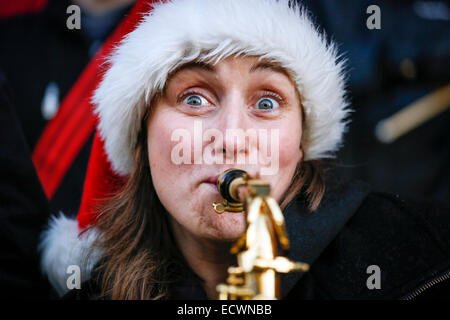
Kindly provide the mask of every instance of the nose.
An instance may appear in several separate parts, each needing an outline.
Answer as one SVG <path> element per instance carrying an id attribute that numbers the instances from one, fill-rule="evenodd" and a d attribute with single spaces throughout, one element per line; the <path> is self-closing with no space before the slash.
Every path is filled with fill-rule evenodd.
<path id="1" fill-rule="evenodd" d="M 248 143 L 246 143 L 246 139 L 247 129 L 251 127 L 251 122 L 246 112 L 245 99 L 237 92 L 222 103 L 218 120 L 218 129 L 222 132 L 223 140 L 222 145 L 217 145 L 218 150 L 215 151 L 222 153 L 224 158 L 227 162 L 226 163 L 237 162 L 234 160 L 244 157 L 248 155 Z"/>

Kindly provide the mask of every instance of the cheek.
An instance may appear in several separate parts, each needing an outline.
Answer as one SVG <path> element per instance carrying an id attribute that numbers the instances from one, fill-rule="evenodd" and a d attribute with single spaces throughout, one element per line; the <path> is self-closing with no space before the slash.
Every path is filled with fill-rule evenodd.
<path id="1" fill-rule="evenodd" d="M 154 114 L 154 117 L 148 126 L 148 150 L 151 172 L 156 174 L 165 175 L 168 173 L 171 168 L 172 164 L 170 160 L 171 140 L 171 136 L 173 131 L 171 127 L 167 126 L 164 114 L 159 116 L 158 114 Z"/>
<path id="2" fill-rule="evenodd" d="M 186 122 L 174 116 L 169 112 L 163 110 L 154 113 L 151 120 L 148 124 L 148 149 L 149 163 L 152 177 L 155 188 L 160 198 L 163 198 L 169 189 L 173 191 L 173 186 L 185 169 L 185 166 L 176 165 L 171 158 L 171 152 L 173 148 L 178 142 L 171 140 L 173 132 L 177 129 L 186 127 Z"/>
<path id="3" fill-rule="evenodd" d="M 275 175 L 265 177 L 272 184 L 272 196 L 278 201 L 280 201 L 281 197 L 289 186 L 298 164 L 302 159 L 303 154 L 300 145 L 302 132 L 300 119 L 298 122 L 292 120 L 294 116 L 292 116 L 280 122 L 279 131 L 278 165 L 279 169 Z"/>
<path id="4" fill-rule="evenodd" d="M 173 218 L 175 218 L 179 223 L 184 224 L 192 210 L 188 210 L 184 213 L 178 210 L 178 204 L 182 203 L 184 206 L 188 205 L 186 201 L 190 200 L 186 197 L 187 189 L 189 189 L 189 175 L 187 174 L 185 166 L 176 165 L 171 158 L 171 152 L 176 141 L 171 141 L 172 133 L 177 129 L 186 127 L 186 122 L 180 123 L 177 117 L 161 108 L 155 110 L 148 124 L 148 151 L 149 163 L 153 184 L 158 197 L 163 205 Z M 179 181 L 185 181 L 181 186 Z"/>
<path id="5" fill-rule="evenodd" d="M 295 167 L 302 158 L 302 152 L 300 148 L 300 144 L 302 135 L 301 123 L 299 119 L 298 121 L 286 121 L 281 124 L 279 132 L 279 160 L 280 168 L 284 168 Z"/>
<path id="6" fill-rule="evenodd" d="M 280 168 L 284 168 L 289 167 L 296 166 L 301 159 L 300 140 L 292 137 L 292 134 L 288 134 L 284 136 L 285 137 L 280 136 L 280 140 L 285 141 L 281 143 L 279 154 L 279 158 Z"/>
<path id="7" fill-rule="evenodd" d="M 180 140 L 177 138 L 172 141 L 173 134 L 181 131 L 188 132 L 190 136 L 193 136 L 193 121 L 164 106 L 154 112 L 151 119 L 148 124 L 148 150 L 149 162 L 153 184 L 156 192 L 159 198 L 165 207 L 175 218 L 188 216 L 193 211 L 191 207 L 188 214 L 180 212 L 179 205 L 188 206 L 193 206 L 192 202 L 195 200 L 192 194 L 195 183 L 199 176 L 198 167 L 193 165 L 176 163 L 176 159 L 172 159 L 172 151 L 177 149 L 175 147 L 180 145 L 181 141 L 185 141 L 184 137 Z"/>

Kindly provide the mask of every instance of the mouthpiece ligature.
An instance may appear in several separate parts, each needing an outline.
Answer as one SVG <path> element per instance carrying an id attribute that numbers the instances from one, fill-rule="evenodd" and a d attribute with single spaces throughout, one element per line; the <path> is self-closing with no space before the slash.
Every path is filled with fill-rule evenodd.
<path id="1" fill-rule="evenodd" d="M 226 211 L 233 212 L 240 212 L 244 210 L 243 203 L 239 198 L 238 189 L 242 186 L 246 185 L 249 178 L 247 172 L 237 169 L 230 169 L 223 172 L 219 177 L 217 183 L 217 189 L 224 199 L 224 202 L 214 202 L 213 207 L 216 212 L 220 214 Z"/>

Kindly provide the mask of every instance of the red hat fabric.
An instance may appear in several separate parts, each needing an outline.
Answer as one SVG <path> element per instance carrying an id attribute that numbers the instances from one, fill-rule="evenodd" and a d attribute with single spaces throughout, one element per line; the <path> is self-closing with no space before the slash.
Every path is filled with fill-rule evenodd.
<path id="1" fill-rule="evenodd" d="M 104 142 L 96 132 L 91 153 L 84 185 L 82 199 L 79 211 L 77 217 L 78 225 L 81 230 L 92 224 L 94 221 L 99 208 L 104 201 L 106 199 L 113 195 L 116 190 L 123 184 L 124 179 L 113 171 L 104 150 Z M 104 61 L 108 58 L 114 48 L 127 34 L 133 30 L 143 17 L 144 13 L 148 13 L 151 8 L 152 3 L 158 2 L 158 0 L 139 0 L 125 20 L 121 23 L 102 49 L 101 56 L 91 62 L 94 63 L 98 73 L 105 69 Z M 91 97 L 97 84 L 96 82 L 89 93 Z"/>
<path id="2" fill-rule="evenodd" d="M 124 178 L 114 173 L 108 160 L 104 148 L 104 144 L 98 133 L 96 133 L 92 148 L 84 186 L 81 204 L 77 217 L 78 225 L 81 230 L 92 224 L 95 220 L 97 212 L 106 199 L 113 195 L 124 183 Z"/>

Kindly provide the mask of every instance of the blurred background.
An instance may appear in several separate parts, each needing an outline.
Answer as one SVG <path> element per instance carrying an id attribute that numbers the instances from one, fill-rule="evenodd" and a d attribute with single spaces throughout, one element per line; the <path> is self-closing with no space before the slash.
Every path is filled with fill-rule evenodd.
<path id="1" fill-rule="evenodd" d="M 377 125 L 381 120 L 388 119 L 414 102 L 450 84 L 450 7 L 448 1 L 424 1 L 402 0 L 390 1 L 306 0 L 301 1 L 311 12 L 319 28 L 338 44 L 339 51 L 347 61 L 348 83 L 348 97 L 354 111 L 344 146 L 337 159 L 329 164 L 332 169 L 347 176 L 367 181 L 378 189 L 410 197 L 426 197 L 446 201 L 450 198 L 450 109 L 441 108 L 441 112 L 389 143 L 381 142 L 375 134 Z M 12 102 L 34 160 L 40 151 L 36 147 L 43 138 L 46 128 L 56 119 L 62 103 L 101 46 L 133 7 L 134 0 L 0 0 L 0 72 L 6 79 L 12 94 Z M 93 137 L 93 128 L 89 131 L 81 146 L 52 193 L 48 194 L 51 212 L 62 211 L 69 215 L 77 213 Z M 366 22 L 371 14 L 365 11 L 371 4 L 380 7 L 380 29 L 368 29 Z M 66 12 L 71 4 L 77 4 L 81 10 L 81 28 L 68 29 L 67 20 L 74 11 Z M 58 126 L 62 132 L 71 112 L 76 115 L 77 104 L 73 103 L 65 119 L 58 118 Z M 76 135 L 66 140 L 67 147 L 77 139 Z M 439 104 L 449 107 L 450 101 L 441 100 Z M 45 165 L 45 158 L 35 165 Z"/>
<path id="2" fill-rule="evenodd" d="M 375 135 L 376 126 L 381 120 L 389 118 L 424 96 L 431 94 L 450 83 L 450 6 L 448 1 L 416 1 L 408 0 L 382 1 L 310 0 L 302 2 L 313 12 L 317 22 L 330 38 L 338 43 L 340 51 L 348 61 L 348 96 L 354 111 L 351 124 L 337 162 L 333 165 L 335 169 L 345 175 L 368 181 L 378 189 L 411 197 L 429 197 L 445 201 L 450 200 L 450 109 L 445 110 L 390 143 L 381 143 Z M 370 15 L 366 11 L 370 5 L 376 5 L 380 8 L 381 20 L 380 29 L 367 29 L 366 22 Z M 446 107 L 450 106 L 450 96 L 447 89 L 445 95 L 446 101 L 441 103 Z M 425 108 L 430 109 L 434 107 L 426 103 Z"/>

